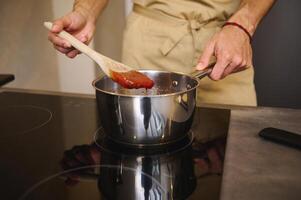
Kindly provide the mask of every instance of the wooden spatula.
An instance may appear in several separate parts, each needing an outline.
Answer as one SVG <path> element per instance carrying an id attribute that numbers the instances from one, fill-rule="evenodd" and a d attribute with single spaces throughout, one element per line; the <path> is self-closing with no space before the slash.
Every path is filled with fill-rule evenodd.
<path id="1" fill-rule="evenodd" d="M 103 55 L 97 52 L 86 45 L 67 32 L 66 31 L 62 31 L 57 35 L 68 41 L 72 46 L 80 51 L 85 54 L 97 63 L 105 74 L 124 87 L 129 89 L 134 88 L 153 88 L 154 82 L 145 75 L 122 63 L 118 62 Z M 51 30 L 53 24 L 50 22 L 44 22 L 44 26 L 48 29 Z"/>

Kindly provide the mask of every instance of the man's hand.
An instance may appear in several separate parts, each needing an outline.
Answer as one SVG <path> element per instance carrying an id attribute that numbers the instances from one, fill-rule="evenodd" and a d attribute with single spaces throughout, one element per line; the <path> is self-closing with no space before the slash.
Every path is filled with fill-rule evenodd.
<path id="1" fill-rule="evenodd" d="M 238 72 L 243 70 L 252 65 L 252 50 L 249 39 L 248 35 L 241 30 L 237 27 L 233 26 L 225 26 L 221 31 L 215 34 L 212 38 L 207 44 L 197 66 L 196 70 L 201 70 L 205 69 L 208 65 L 212 56 L 216 57 L 217 61 L 210 76 L 210 78 L 214 80 L 218 80 L 222 79 L 228 75 L 232 73 Z"/>
<path id="2" fill-rule="evenodd" d="M 99 149 L 95 145 L 94 143 L 90 145 L 83 144 L 85 145 L 78 145 L 71 148 L 73 149 L 66 150 L 60 163 L 63 170 L 70 170 L 70 172 L 64 174 L 66 177 L 65 183 L 69 186 L 73 186 L 77 184 L 79 181 L 80 177 L 80 173 L 86 173 L 84 172 L 90 173 L 92 172 L 94 168 L 88 166 L 98 165 L 100 164 L 100 160 L 101 156 Z"/>
<path id="3" fill-rule="evenodd" d="M 214 80 L 219 80 L 232 73 L 238 72 L 243 70 L 252 65 L 252 49 L 250 44 L 249 37 L 243 30 L 235 26 L 224 26 L 222 30 L 215 35 L 208 43 L 202 55 L 196 68 L 197 70 L 201 70 L 207 67 L 211 56 L 215 56 L 217 58 L 217 62 L 210 76 Z M 254 0 L 241 0 L 240 6 L 237 12 L 232 15 L 228 22 L 234 22 L 239 24 L 246 29 L 248 33 L 252 36 L 254 33 L 259 23 L 271 7 L 276 0 L 266 0 L 262 1 Z"/>
<path id="4" fill-rule="evenodd" d="M 108 0 L 75 0 L 74 3 L 72 12 L 66 15 L 61 18 L 54 21 L 52 29 L 49 33 L 48 38 L 53 44 L 55 49 L 67 55 L 68 57 L 73 58 L 80 52 L 72 47 L 68 42 L 61 38 L 56 35 L 63 30 L 67 31 L 81 41 L 87 44 L 90 42 L 94 34 L 96 21 L 98 17 L 107 4 Z"/>
<path id="5" fill-rule="evenodd" d="M 82 42 L 88 44 L 91 40 L 93 36 L 95 29 L 95 23 L 88 18 L 85 14 L 75 11 L 72 12 L 58 19 L 53 22 L 53 26 L 51 30 L 48 35 L 48 39 L 53 43 L 55 49 L 56 49 L 67 56 L 71 58 L 74 58 L 77 54 L 81 53 L 79 51 L 74 48 L 65 40 L 61 38 L 57 35 L 60 31 L 64 30 L 68 32 L 74 36 Z"/>

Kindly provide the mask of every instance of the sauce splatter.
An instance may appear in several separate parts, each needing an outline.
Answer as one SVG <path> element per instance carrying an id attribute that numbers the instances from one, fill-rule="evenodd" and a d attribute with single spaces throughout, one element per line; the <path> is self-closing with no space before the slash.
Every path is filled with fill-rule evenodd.
<path id="1" fill-rule="evenodd" d="M 111 75 L 112 79 L 123 87 L 129 89 L 137 89 L 141 88 L 150 89 L 154 86 L 154 81 L 142 73 L 139 72 L 134 70 L 130 70 L 132 71 L 125 72 L 121 72 L 111 71 Z"/>

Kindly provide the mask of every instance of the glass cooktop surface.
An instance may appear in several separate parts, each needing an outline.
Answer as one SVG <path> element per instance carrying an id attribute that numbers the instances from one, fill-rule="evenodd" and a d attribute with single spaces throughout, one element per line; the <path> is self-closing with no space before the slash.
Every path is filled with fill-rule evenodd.
<path id="1" fill-rule="evenodd" d="M 0 186 L 1 199 L 27 199 L 60 200 L 101 199 L 114 200 L 125 199 L 142 200 L 187 199 L 192 200 L 197 199 L 218 200 L 220 193 L 227 134 L 231 110 L 204 108 L 197 108 L 192 129 L 184 139 L 172 145 L 166 146 L 160 148 L 140 149 L 122 146 L 108 139 L 100 125 L 98 117 L 96 100 L 92 98 L 10 92 L 1 92 L 0 97 Z"/>

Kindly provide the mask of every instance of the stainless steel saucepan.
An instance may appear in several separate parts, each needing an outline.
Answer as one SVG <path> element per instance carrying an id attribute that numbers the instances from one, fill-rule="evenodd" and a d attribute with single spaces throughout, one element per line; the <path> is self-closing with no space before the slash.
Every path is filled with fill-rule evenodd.
<path id="1" fill-rule="evenodd" d="M 186 136 L 191 127 L 196 104 L 196 90 L 199 85 L 199 79 L 207 75 L 211 72 L 211 68 L 201 71 L 199 71 L 192 75 L 185 75 L 180 73 L 176 73 L 163 71 L 145 70 L 140 71 L 155 81 L 155 86 L 151 89 L 124 89 L 105 75 L 92 82 L 96 90 L 96 96 L 100 120 L 102 127 L 109 138 L 117 142 L 138 147 L 153 146 L 171 143 L 180 140 Z"/>

